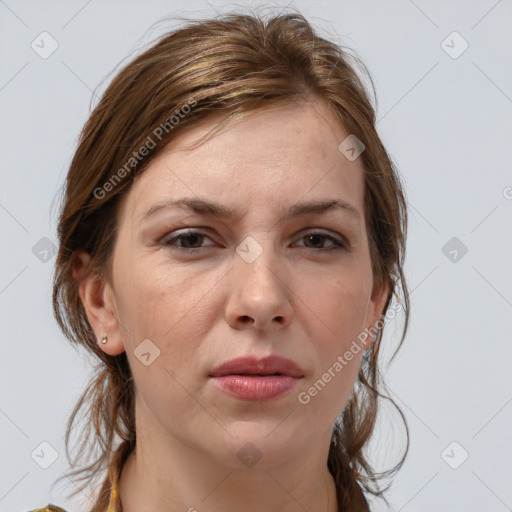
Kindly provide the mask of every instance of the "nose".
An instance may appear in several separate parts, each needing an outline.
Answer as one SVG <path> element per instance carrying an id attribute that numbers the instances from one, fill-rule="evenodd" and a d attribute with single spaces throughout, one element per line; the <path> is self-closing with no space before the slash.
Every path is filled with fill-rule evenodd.
<path id="1" fill-rule="evenodd" d="M 234 260 L 234 265 L 227 284 L 229 291 L 225 312 L 227 322 L 235 329 L 241 329 L 249 326 L 262 331 L 274 331 L 285 327 L 290 324 L 293 314 L 293 310 L 290 300 L 293 296 L 286 270 L 278 264 L 270 247 L 266 246 L 261 253 L 254 261 L 250 262 L 236 254 Z"/>

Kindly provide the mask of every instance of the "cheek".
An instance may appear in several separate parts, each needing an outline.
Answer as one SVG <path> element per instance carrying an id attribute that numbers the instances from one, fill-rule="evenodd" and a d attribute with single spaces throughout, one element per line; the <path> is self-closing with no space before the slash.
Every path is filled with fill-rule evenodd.
<path id="1" fill-rule="evenodd" d="M 196 271 L 193 276 L 184 266 L 172 266 L 166 261 L 153 263 L 148 255 L 145 265 L 144 258 L 139 259 L 136 267 L 134 261 L 131 274 L 127 272 L 128 264 L 123 275 L 127 276 L 118 290 L 121 307 L 120 314 L 124 320 L 123 333 L 123 340 L 135 381 L 145 401 L 155 407 L 161 404 L 163 415 L 168 408 L 162 404 L 168 403 L 169 410 L 180 410 L 180 414 L 190 415 L 191 397 L 184 389 L 193 394 L 197 391 L 202 383 L 191 369 L 201 368 L 201 342 L 207 338 L 213 322 L 221 313 L 212 303 L 215 290 L 215 284 L 219 282 L 221 275 L 211 271 L 200 274 Z M 141 342 L 148 339 L 153 343 L 145 342 L 151 359 L 153 353 L 158 355 L 148 367 L 137 355 L 141 355 Z M 164 396 L 160 396 L 160 390 L 166 390 Z"/>
<path id="2" fill-rule="evenodd" d="M 312 351 L 315 355 L 317 372 L 309 381 L 299 402 L 309 408 L 313 417 L 318 417 L 316 413 L 329 417 L 333 422 L 345 407 L 352 393 L 354 382 L 359 372 L 363 350 L 360 335 L 363 332 L 367 306 L 370 293 L 367 278 L 364 272 L 346 272 L 336 277 L 317 282 L 315 286 L 303 291 L 308 298 L 304 311 L 310 311 L 307 315 L 311 317 L 311 322 L 305 322 L 309 329 L 309 338 L 312 342 Z"/>
<path id="3" fill-rule="evenodd" d="M 202 383 L 191 369 L 197 369 L 199 361 L 198 355 L 201 342 L 207 336 L 212 315 L 212 306 L 208 307 L 209 297 L 207 293 L 218 279 L 191 277 L 184 268 L 172 269 L 169 264 L 143 265 L 142 258 L 138 263 L 138 270 L 125 274 L 126 278 L 118 290 L 121 317 L 124 319 L 123 336 L 127 355 L 141 401 L 142 409 L 147 408 L 161 424 L 173 428 L 176 416 L 190 427 L 194 422 L 205 419 L 205 413 L 193 398 L 197 394 Z M 142 341 L 148 339 L 154 343 L 154 347 L 146 342 L 151 362 L 147 366 L 140 357 Z"/>
<path id="4" fill-rule="evenodd" d="M 163 258 L 157 258 L 149 253 L 135 261 L 126 261 L 124 267 L 120 265 L 120 275 L 126 276 L 120 282 L 118 293 L 118 301 L 120 316 L 127 329 L 123 330 L 128 334 L 130 345 L 136 344 L 146 338 L 153 339 L 157 345 L 163 349 L 171 348 L 175 344 L 169 343 L 183 338 L 178 335 L 186 330 L 188 340 L 193 333 L 200 334 L 204 322 L 200 320 L 206 314 L 208 298 L 207 293 L 216 281 L 214 276 L 202 275 L 195 272 L 192 277 L 185 267 L 172 265 Z"/>
<path id="5" fill-rule="evenodd" d="M 315 328 L 320 328 L 325 335 L 318 337 L 318 330 L 314 338 L 325 340 L 326 346 L 330 348 L 329 352 L 341 350 L 363 331 L 370 293 L 367 275 L 360 271 L 350 269 L 337 273 L 336 278 L 331 274 L 328 278 L 312 281 L 303 289 L 302 294 L 307 298 L 304 302 L 306 310 L 309 309 L 311 317 L 314 321 Z"/>

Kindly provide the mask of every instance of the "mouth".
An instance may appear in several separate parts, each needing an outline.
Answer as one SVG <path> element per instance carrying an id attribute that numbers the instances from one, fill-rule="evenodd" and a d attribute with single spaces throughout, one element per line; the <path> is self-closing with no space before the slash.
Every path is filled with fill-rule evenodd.
<path id="1" fill-rule="evenodd" d="M 267 401 L 280 397 L 288 392 L 304 378 L 303 370 L 291 360 L 273 355 L 262 359 L 258 359 L 252 356 L 243 357 L 229 361 L 212 370 L 209 376 L 217 388 L 231 396 L 240 399 L 250 401 Z"/>

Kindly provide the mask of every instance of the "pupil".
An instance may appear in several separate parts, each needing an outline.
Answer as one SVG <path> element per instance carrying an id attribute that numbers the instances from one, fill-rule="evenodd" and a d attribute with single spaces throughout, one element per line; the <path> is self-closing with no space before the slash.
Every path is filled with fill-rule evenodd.
<path id="1" fill-rule="evenodd" d="M 317 239 L 317 243 L 321 241 L 323 237 L 320 235 L 308 235 L 308 237 L 306 237 L 310 240 L 313 240 L 313 246 L 314 244 L 315 239 Z"/>
<path id="2" fill-rule="evenodd" d="M 192 240 L 192 244 L 191 244 L 188 242 L 192 239 L 193 240 L 195 239 L 197 243 L 197 241 L 200 237 L 200 235 L 194 234 L 190 234 L 183 238 L 184 242 L 185 240 L 185 246 L 189 247 L 190 245 L 195 245 L 193 241 Z"/>

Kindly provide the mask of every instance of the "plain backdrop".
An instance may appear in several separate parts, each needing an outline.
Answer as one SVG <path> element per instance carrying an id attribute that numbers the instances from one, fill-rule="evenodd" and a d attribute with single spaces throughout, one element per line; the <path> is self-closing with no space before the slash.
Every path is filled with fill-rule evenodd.
<path id="1" fill-rule="evenodd" d="M 352 48 L 367 65 L 377 88 L 379 131 L 403 178 L 410 212 L 406 267 L 411 303 L 411 325 L 402 351 L 385 371 L 386 382 L 410 425 L 410 451 L 406 462 L 387 495 L 391 510 L 409 512 L 500 512 L 512 509 L 512 344 L 510 322 L 512 315 L 511 235 L 512 229 L 512 0 L 452 1 L 401 0 L 391 1 L 296 0 L 292 4 L 324 34 Z M 88 497 L 66 500 L 72 481 L 52 487 L 52 483 L 68 468 L 63 443 L 66 420 L 92 369 L 86 359 L 68 344 L 51 315 L 51 279 L 56 239 L 56 199 L 94 95 L 104 91 L 110 71 L 151 39 L 176 25 L 173 20 L 153 28 L 158 19 L 169 16 L 207 17 L 246 6 L 284 8 L 287 4 L 190 0 L 122 2 L 91 0 L 48 2 L 0 0 L 1 65 L 0 69 L 1 153 L 0 220 L 2 245 L 0 271 L 1 350 L 0 367 L 0 512 L 23 512 L 52 502 L 76 512 Z M 404 432 L 392 408 L 385 408 L 373 446 L 380 471 L 395 463 Z M 386 333 L 386 354 L 391 354 L 402 328 L 397 324 Z M 376 511 L 387 510 L 382 503 L 373 505 Z"/>

